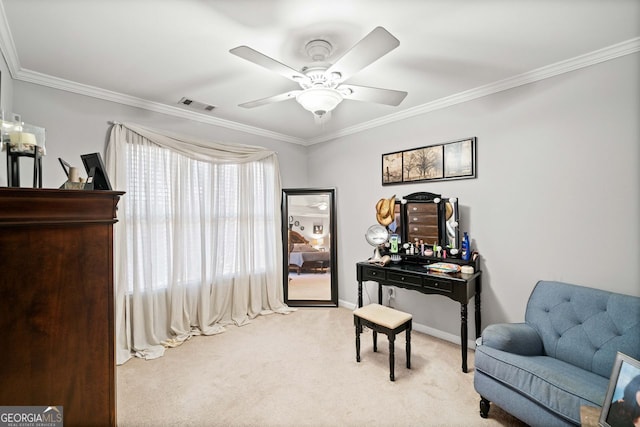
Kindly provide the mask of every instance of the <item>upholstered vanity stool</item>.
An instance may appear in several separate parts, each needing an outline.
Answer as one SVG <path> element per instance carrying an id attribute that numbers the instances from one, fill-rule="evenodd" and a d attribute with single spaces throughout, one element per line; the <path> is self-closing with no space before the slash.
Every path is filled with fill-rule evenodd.
<path id="1" fill-rule="evenodd" d="M 387 334 L 389 342 L 389 354 L 390 376 L 391 381 L 395 381 L 394 370 L 395 358 L 394 351 L 395 335 L 406 330 L 406 367 L 410 369 L 411 334 L 412 324 L 412 315 L 387 307 L 375 303 L 354 310 L 354 319 L 356 338 L 356 360 L 360 363 L 360 336 L 363 325 L 371 328 L 373 332 L 373 351 L 377 352 L 377 332 Z"/>

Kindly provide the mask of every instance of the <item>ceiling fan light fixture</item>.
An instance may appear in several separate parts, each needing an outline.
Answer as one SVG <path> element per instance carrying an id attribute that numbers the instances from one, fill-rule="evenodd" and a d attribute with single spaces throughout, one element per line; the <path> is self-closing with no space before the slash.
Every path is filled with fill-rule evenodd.
<path id="1" fill-rule="evenodd" d="M 328 112 L 332 111 L 343 99 L 342 94 L 336 89 L 320 87 L 312 87 L 300 93 L 296 96 L 296 101 L 305 109 L 318 116 L 322 116 Z"/>
<path id="2" fill-rule="evenodd" d="M 308 56 L 314 61 L 325 61 L 330 54 L 332 50 L 332 45 L 327 41 L 318 39 L 310 41 L 306 44 L 305 49 Z"/>
<path id="3" fill-rule="evenodd" d="M 377 27 L 331 64 L 327 61 L 333 56 L 333 46 L 329 41 L 322 39 L 313 39 L 305 44 L 305 52 L 311 60 L 310 64 L 298 70 L 277 61 L 247 46 L 239 46 L 230 50 L 232 54 L 277 73 L 297 83 L 300 89 L 245 103 L 238 105 L 245 108 L 252 108 L 267 104 L 288 100 L 295 96 L 298 103 L 306 110 L 312 112 L 316 124 L 323 125 L 331 118 L 331 112 L 345 99 L 397 106 L 407 96 L 406 92 L 370 87 L 343 84 L 355 74 L 399 46 L 400 41 L 382 27 Z"/>

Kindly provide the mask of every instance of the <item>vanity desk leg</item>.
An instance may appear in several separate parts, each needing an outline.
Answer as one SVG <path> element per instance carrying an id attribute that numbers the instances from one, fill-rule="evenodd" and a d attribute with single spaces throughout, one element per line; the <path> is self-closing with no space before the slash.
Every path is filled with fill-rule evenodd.
<path id="1" fill-rule="evenodd" d="M 467 342 L 468 338 L 467 317 L 467 304 L 461 302 L 461 327 L 460 334 L 461 340 L 462 362 L 462 370 L 465 374 L 468 372 L 467 363 Z"/>
<path id="2" fill-rule="evenodd" d="M 480 294 L 478 291 L 475 296 L 475 325 L 476 339 L 480 337 L 482 332 L 481 325 L 481 301 Z"/>
<path id="3" fill-rule="evenodd" d="M 482 332 L 481 323 L 481 298 L 482 286 L 481 277 L 479 276 L 476 281 L 475 298 L 474 296 L 475 304 L 475 325 L 476 339 L 480 337 Z"/>

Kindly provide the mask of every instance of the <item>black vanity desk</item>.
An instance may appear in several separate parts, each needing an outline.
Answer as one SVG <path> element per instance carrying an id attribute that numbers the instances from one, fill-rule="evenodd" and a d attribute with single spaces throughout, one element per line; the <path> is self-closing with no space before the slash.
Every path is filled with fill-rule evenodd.
<path id="1" fill-rule="evenodd" d="M 358 306 L 363 307 L 362 286 L 363 281 L 373 281 L 378 283 L 378 302 L 382 305 L 382 286 L 394 286 L 416 291 L 426 294 L 442 295 L 460 303 L 461 307 L 461 328 L 460 332 L 462 353 L 462 371 L 467 373 L 467 341 L 468 337 L 467 324 L 467 304 L 471 298 L 475 296 L 475 320 L 476 338 L 481 334 L 481 312 L 480 308 L 481 280 L 481 272 L 479 268 L 479 260 L 466 262 L 461 260 L 432 258 L 419 263 L 409 263 L 391 264 L 385 267 L 365 262 L 356 263 L 358 286 Z M 474 265 L 474 274 L 450 273 L 439 273 L 431 272 L 426 268 L 425 264 L 438 261 L 451 262 L 464 265 Z"/>

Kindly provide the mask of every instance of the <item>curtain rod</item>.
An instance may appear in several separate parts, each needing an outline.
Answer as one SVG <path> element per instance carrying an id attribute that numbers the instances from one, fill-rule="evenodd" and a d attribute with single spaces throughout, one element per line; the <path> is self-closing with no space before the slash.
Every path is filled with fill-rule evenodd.
<path id="1" fill-rule="evenodd" d="M 115 121 L 108 121 L 108 124 L 115 125 L 121 125 L 122 123 Z"/>

